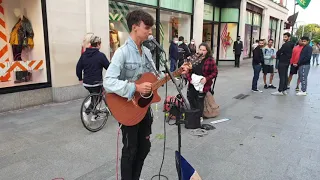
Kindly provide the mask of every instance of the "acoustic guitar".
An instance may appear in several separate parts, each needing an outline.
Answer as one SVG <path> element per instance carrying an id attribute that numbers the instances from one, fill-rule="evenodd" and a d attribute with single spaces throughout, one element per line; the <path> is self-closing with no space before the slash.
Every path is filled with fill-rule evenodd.
<path id="1" fill-rule="evenodd" d="M 135 92 L 133 99 L 130 101 L 126 98 L 120 96 L 114 93 L 106 93 L 106 101 L 109 109 L 116 120 L 120 123 L 126 126 L 133 126 L 137 124 L 142 121 L 146 114 L 149 107 L 152 103 L 158 102 L 162 99 L 158 94 L 157 89 L 163 85 L 171 79 L 168 75 L 163 78 L 158 80 L 156 76 L 152 73 L 144 73 L 134 84 L 140 84 L 146 82 L 152 83 L 152 90 L 150 94 L 146 96 L 144 96 L 138 92 Z M 196 54 L 186 60 L 188 61 L 190 66 L 199 62 L 205 58 L 200 54 Z M 184 71 L 181 67 L 172 73 L 175 76 L 179 76 Z"/>

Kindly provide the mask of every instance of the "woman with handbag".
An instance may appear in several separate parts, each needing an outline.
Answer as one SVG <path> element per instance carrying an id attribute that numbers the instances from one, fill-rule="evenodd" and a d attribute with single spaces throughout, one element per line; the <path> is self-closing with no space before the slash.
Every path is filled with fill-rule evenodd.
<path id="1" fill-rule="evenodd" d="M 199 109 L 201 114 L 201 117 L 203 117 L 204 105 L 204 100 L 206 96 L 207 92 L 210 92 L 213 82 L 212 80 L 217 77 L 218 71 L 215 61 L 212 56 L 212 52 L 210 48 L 207 43 L 203 43 L 199 45 L 199 53 L 204 55 L 204 59 L 197 64 L 193 65 L 193 67 L 191 71 L 186 75 L 186 77 L 189 82 L 188 90 L 187 93 L 187 97 L 189 101 L 190 105 L 192 109 Z"/>

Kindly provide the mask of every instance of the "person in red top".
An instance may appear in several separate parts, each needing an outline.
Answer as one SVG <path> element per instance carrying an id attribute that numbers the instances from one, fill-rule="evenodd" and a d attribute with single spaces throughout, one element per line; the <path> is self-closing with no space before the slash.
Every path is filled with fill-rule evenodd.
<path id="1" fill-rule="evenodd" d="M 202 61 L 195 65 L 193 65 L 192 71 L 188 71 L 190 72 L 186 75 L 186 77 L 189 82 L 189 84 L 187 92 L 187 97 L 189 101 L 190 105 L 192 109 L 200 109 L 201 114 L 201 118 L 202 117 L 204 109 L 204 100 L 207 92 L 209 92 L 213 83 L 213 79 L 217 77 L 218 71 L 217 66 L 214 59 L 213 59 L 211 50 L 207 43 L 202 43 L 199 47 L 199 53 L 204 55 L 203 56 L 205 57 Z M 203 87 L 199 89 L 199 83 L 195 83 L 196 79 L 192 79 L 192 77 L 194 78 L 198 77 L 202 77 L 200 81 Z"/>
<path id="2" fill-rule="evenodd" d="M 300 39 L 298 45 L 294 47 L 291 60 L 290 61 L 291 66 L 290 69 L 290 74 L 288 80 L 288 89 L 290 89 L 290 83 L 293 77 L 293 75 L 297 74 L 299 67 L 298 68 L 298 63 L 300 56 L 302 50 L 304 46 L 301 44 L 301 40 Z M 299 77 L 297 81 L 296 91 L 299 91 Z"/>

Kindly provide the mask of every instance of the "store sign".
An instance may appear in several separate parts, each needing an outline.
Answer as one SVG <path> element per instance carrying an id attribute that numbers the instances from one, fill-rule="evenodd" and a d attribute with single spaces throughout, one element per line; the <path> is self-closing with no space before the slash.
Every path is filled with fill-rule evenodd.
<path id="1" fill-rule="evenodd" d="M 310 0 L 297 0 L 298 5 L 300 6 L 304 9 L 306 9 L 310 3 L 312 1 Z"/>
<path id="2" fill-rule="evenodd" d="M 212 21 L 213 20 L 213 16 L 214 10 L 213 6 L 205 4 L 204 5 L 204 20 L 208 20 Z"/>

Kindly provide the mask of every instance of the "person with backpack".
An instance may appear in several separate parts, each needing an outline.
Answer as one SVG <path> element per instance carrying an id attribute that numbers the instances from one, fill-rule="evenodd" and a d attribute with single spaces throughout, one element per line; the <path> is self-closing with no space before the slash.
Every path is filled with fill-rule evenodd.
<path id="1" fill-rule="evenodd" d="M 276 89 L 276 88 L 272 83 L 274 75 L 274 63 L 276 56 L 276 52 L 275 48 L 272 47 L 274 42 L 273 39 L 270 39 L 267 46 L 263 48 L 264 60 L 263 68 L 263 72 L 264 76 L 263 75 L 264 85 L 264 89 L 268 89 L 268 88 L 272 89 Z M 270 74 L 269 85 L 267 85 L 267 79 L 266 81 L 267 74 Z"/>

